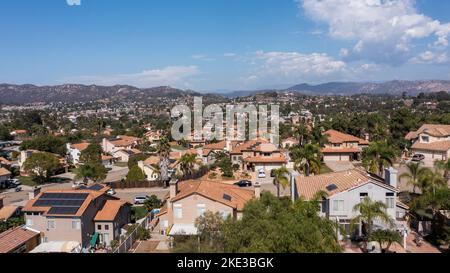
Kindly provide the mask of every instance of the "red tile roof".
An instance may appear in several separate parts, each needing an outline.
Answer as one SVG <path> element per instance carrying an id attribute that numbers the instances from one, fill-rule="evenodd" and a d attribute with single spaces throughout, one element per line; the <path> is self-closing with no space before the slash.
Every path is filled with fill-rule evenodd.
<path id="1" fill-rule="evenodd" d="M 347 134 L 334 130 L 329 130 L 325 132 L 324 135 L 328 135 L 328 140 L 330 143 L 341 144 L 347 142 L 357 142 L 362 145 L 366 145 L 370 143 L 369 142 L 363 139 Z"/>
<path id="2" fill-rule="evenodd" d="M 132 205 L 125 201 L 119 200 L 107 200 L 104 205 L 102 209 L 98 211 L 94 219 L 94 221 L 114 221 L 114 220 L 122 207 L 126 205 Z"/>
<path id="3" fill-rule="evenodd" d="M 0 234 L 0 253 L 8 253 L 15 250 L 17 248 L 21 246 L 31 239 L 40 235 L 41 234 L 21 227 L 16 227 L 16 228 L 8 230 Z"/>
<path id="4" fill-rule="evenodd" d="M 423 143 L 417 142 L 412 145 L 412 149 L 419 150 L 433 151 L 446 152 L 449 150 L 450 150 L 450 141 L 440 141 L 436 142 L 428 143 Z"/>

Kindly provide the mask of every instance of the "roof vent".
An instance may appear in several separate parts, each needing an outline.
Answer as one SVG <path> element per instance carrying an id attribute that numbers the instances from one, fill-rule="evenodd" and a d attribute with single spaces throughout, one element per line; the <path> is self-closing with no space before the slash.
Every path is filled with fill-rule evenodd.
<path id="1" fill-rule="evenodd" d="M 228 194 L 224 194 L 223 197 L 224 200 L 231 201 L 232 197 L 229 195 Z"/>
<path id="2" fill-rule="evenodd" d="M 334 184 L 330 184 L 326 187 L 327 191 L 332 191 L 337 189 L 338 187 L 333 183 Z"/>

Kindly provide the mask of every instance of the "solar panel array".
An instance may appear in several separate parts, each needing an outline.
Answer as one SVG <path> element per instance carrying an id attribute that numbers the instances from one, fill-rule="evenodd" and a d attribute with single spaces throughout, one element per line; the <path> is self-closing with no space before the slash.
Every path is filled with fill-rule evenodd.
<path id="1" fill-rule="evenodd" d="M 90 194 L 84 193 L 43 193 L 37 201 L 32 206 L 39 207 L 51 207 L 47 213 L 51 215 L 51 214 L 56 215 L 70 215 L 75 214 L 88 196 Z"/>
<path id="2" fill-rule="evenodd" d="M 229 195 L 228 194 L 224 194 L 223 197 L 224 200 L 231 201 L 232 197 Z"/>
<path id="3" fill-rule="evenodd" d="M 104 188 L 103 187 L 103 186 L 99 184 L 95 184 L 91 186 L 87 189 L 91 190 L 98 191 Z"/>

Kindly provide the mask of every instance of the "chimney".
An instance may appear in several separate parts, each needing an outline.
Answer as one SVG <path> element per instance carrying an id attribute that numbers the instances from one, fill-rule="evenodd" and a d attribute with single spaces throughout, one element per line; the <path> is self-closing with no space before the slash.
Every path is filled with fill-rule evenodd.
<path id="1" fill-rule="evenodd" d="M 29 200 L 32 200 L 33 199 L 40 193 L 41 189 L 42 188 L 35 186 L 37 187 L 34 187 L 32 191 L 28 193 L 29 197 Z"/>
<path id="2" fill-rule="evenodd" d="M 172 179 L 169 184 L 169 189 L 170 199 L 175 198 L 176 195 L 178 191 L 178 180 Z"/>
<path id="3" fill-rule="evenodd" d="M 226 140 L 226 148 L 225 146 L 226 151 L 231 152 L 232 148 L 232 145 L 230 140 Z"/>
<path id="4" fill-rule="evenodd" d="M 392 167 L 385 169 L 385 182 L 389 185 L 390 185 L 395 188 L 397 188 L 398 176 L 398 171 Z"/>
<path id="5" fill-rule="evenodd" d="M 366 141 L 370 141 L 370 135 L 367 133 L 365 133 L 365 139 Z"/>
<path id="6" fill-rule="evenodd" d="M 255 198 L 258 199 L 261 197 L 261 186 L 259 182 L 255 182 L 254 186 L 254 190 Z"/>

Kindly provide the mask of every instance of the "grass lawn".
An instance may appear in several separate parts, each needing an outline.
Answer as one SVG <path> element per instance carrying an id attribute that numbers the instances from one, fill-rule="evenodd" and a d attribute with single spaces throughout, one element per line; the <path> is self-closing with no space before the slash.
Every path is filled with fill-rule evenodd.
<path id="1" fill-rule="evenodd" d="M 135 206 L 133 207 L 132 208 L 132 217 L 136 220 L 142 219 L 143 218 L 148 214 L 147 209 L 143 206 Z"/>
<path id="2" fill-rule="evenodd" d="M 334 171 L 330 169 L 327 165 L 323 164 L 322 164 L 320 172 L 322 174 L 331 173 Z"/>

